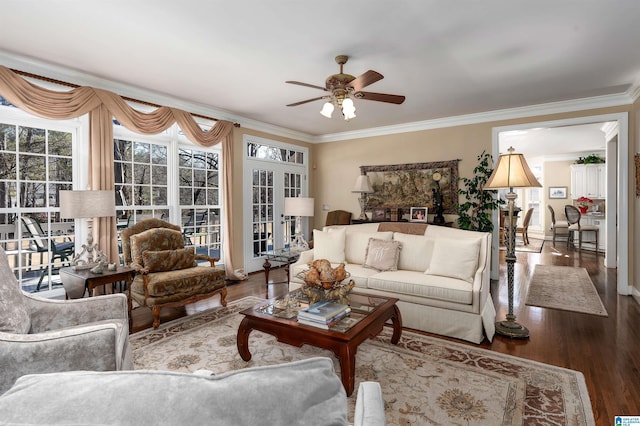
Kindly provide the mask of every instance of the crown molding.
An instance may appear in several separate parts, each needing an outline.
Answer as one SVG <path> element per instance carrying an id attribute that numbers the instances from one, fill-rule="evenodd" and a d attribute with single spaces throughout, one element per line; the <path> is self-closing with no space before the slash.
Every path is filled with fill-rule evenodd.
<path id="1" fill-rule="evenodd" d="M 633 86 L 623 93 L 556 102 L 449 117 L 338 133 L 315 136 L 305 133 L 240 116 L 229 111 L 218 109 L 202 104 L 166 95 L 138 87 L 104 79 L 88 73 L 3 51 L 0 51 L 0 63 L 8 67 L 62 81 L 109 90 L 122 96 L 143 100 L 147 102 L 179 108 L 194 114 L 213 117 L 238 123 L 244 128 L 309 143 L 323 143 L 412 132 L 474 124 L 593 109 L 633 104 L 640 96 L 640 83 Z"/>
<path id="2" fill-rule="evenodd" d="M 497 110 L 480 113 L 449 117 L 438 119 L 415 122 L 398 125 L 373 128 L 356 131 L 323 135 L 314 138 L 314 142 L 321 143 L 368 137 L 419 131 L 441 128 L 483 123 L 545 115 L 627 105 L 634 103 L 628 91 L 623 93 L 541 104 L 508 109 Z"/>

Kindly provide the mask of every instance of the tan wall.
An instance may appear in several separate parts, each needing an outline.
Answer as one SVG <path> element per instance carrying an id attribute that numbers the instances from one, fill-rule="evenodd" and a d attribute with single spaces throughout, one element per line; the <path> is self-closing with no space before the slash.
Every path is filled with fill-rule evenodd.
<path id="1" fill-rule="evenodd" d="M 624 112 L 630 113 L 629 170 L 635 170 L 633 163 L 633 153 L 640 150 L 637 142 L 640 136 L 632 130 L 640 127 L 637 116 L 630 106 L 625 106 L 532 117 L 460 126 L 393 135 L 380 136 L 319 144 L 315 146 L 311 174 L 313 178 L 312 196 L 316 197 L 316 216 L 314 220 L 314 228 L 322 228 L 326 217 L 326 212 L 318 212 L 317 208 L 323 204 L 329 205 L 331 210 L 343 209 L 359 215 L 359 207 L 356 194 L 350 192 L 362 165 L 380 165 L 440 161 L 460 159 L 459 168 L 460 177 L 470 177 L 477 161 L 477 157 L 483 150 L 492 153 L 492 129 L 496 127 L 541 122 Z M 635 279 L 634 263 L 640 260 L 634 257 L 635 247 L 640 236 L 635 234 L 636 211 L 635 190 L 635 182 L 630 178 L 629 186 L 633 189 L 634 195 L 626 194 L 630 199 L 629 224 L 629 235 L 635 235 L 629 242 L 629 274 L 626 280 L 631 283 L 640 281 Z M 634 108 L 640 112 L 640 103 L 635 103 Z"/>
<path id="2" fill-rule="evenodd" d="M 251 186 L 249 182 L 243 182 L 243 158 L 244 154 L 243 147 L 243 138 L 245 134 L 261 137 L 267 139 L 303 146 L 309 148 L 309 161 L 313 160 L 313 148 L 310 144 L 299 141 L 249 129 L 237 128 L 234 131 L 234 140 L 233 183 L 234 181 L 232 198 L 233 210 L 232 214 L 233 218 L 232 234 L 232 254 L 234 261 L 234 269 L 242 268 L 244 264 L 243 244 L 244 240 L 243 223 L 243 191 Z M 310 173 L 309 180 L 309 190 L 312 194 L 313 188 L 313 173 Z M 316 214 L 320 213 L 316 202 Z"/>
<path id="3" fill-rule="evenodd" d="M 244 133 L 309 147 L 310 151 L 310 196 L 316 197 L 313 227 L 319 230 L 324 224 L 327 213 L 321 209 L 323 204 L 328 205 L 330 210 L 343 209 L 359 215 L 358 195 L 350 192 L 362 165 L 381 165 L 453 160 L 460 159 L 459 170 L 460 177 L 470 177 L 478 156 L 483 151 L 492 152 L 492 128 L 497 127 L 623 112 L 630 112 L 629 170 L 634 171 L 633 154 L 640 151 L 639 135 L 640 101 L 632 106 L 625 106 L 492 122 L 357 139 L 317 144 L 310 144 L 261 132 L 240 128 L 235 131 L 234 178 L 233 202 L 234 206 L 233 252 L 238 266 L 243 264 L 242 202 L 243 198 L 242 169 L 242 140 Z M 635 271 L 633 265 L 640 260 L 635 254 L 640 252 L 636 247 L 640 234 L 635 232 L 636 212 L 640 206 L 635 196 L 635 181 L 632 175 L 629 184 L 630 209 L 629 216 L 629 235 L 634 235 L 629 244 L 629 283 L 640 282 L 640 271 Z M 548 185 L 555 184 L 553 178 L 544 176 Z M 563 212 L 564 201 L 555 212 Z"/>
<path id="4" fill-rule="evenodd" d="M 554 161 L 552 162 L 544 162 L 543 167 L 543 174 L 544 190 L 542 207 L 544 214 L 544 231 L 545 236 L 549 236 L 553 234 L 550 230 L 551 223 L 551 216 L 546 206 L 549 205 L 555 210 L 556 221 L 565 221 L 564 206 L 567 204 L 573 204 L 570 198 L 571 178 L 570 166 L 575 161 Z M 549 199 L 549 187 L 567 187 L 567 199 Z"/>

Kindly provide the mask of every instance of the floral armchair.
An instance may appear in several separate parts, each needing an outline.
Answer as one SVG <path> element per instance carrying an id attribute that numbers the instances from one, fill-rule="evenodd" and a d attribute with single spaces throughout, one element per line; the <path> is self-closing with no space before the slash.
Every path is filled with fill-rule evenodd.
<path id="1" fill-rule="evenodd" d="M 226 306 L 227 292 L 224 269 L 214 267 L 217 259 L 204 255 L 196 254 L 193 247 L 184 247 L 184 238 L 180 227 L 163 220 L 153 218 L 144 220 L 122 231 L 122 248 L 125 265 L 129 266 L 135 270 L 135 277 L 129 289 L 129 310 L 134 299 L 139 305 L 151 308 L 153 316 L 153 327 L 157 328 L 160 323 L 160 312 L 162 308 L 181 306 L 219 294 L 221 305 Z M 210 265 L 205 267 L 197 265 L 197 260 L 207 260 Z"/>
<path id="2" fill-rule="evenodd" d="M 22 291 L 9 264 L 6 253 L 0 246 L 0 395 L 10 388 L 19 377 L 27 374 L 60 372 L 78 370 L 105 371 L 134 369 L 128 340 L 129 332 L 126 296 L 117 294 L 66 301 L 45 299 Z"/>

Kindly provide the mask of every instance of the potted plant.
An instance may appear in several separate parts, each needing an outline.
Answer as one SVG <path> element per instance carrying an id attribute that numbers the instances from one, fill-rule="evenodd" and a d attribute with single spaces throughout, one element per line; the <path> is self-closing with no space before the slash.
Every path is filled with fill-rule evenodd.
<path id="1" fill-rule="evenodd" d="M 590 199 L 586 197 L 582 196 L 582 197 L 578 198 L 576 204 L 582 214 L 586 214 L 588 209 L 592 204 L 593 206 L 593 200 Z"/>
<path id="2" fill-rule="evenodd" d="M 457 223 L 461 229 L 485 232 L 490 232 L 493 230 L 492 211 L 498 209 L 501 205 L 505 204 L 505 200 L 496 198 L 497 191 L 493 190 L 487 191 L 483 189 L 493 171 L 492 165 L 493 163 L 491 155 L 484 151 L 477 157 L 478 165 L 473 169 L 474 176 L 471 178 L 459 178 L 466 188 L 459 188 L 458 193 L 466 198 L 466 201 L 458 206 L 458 218 Z"/>

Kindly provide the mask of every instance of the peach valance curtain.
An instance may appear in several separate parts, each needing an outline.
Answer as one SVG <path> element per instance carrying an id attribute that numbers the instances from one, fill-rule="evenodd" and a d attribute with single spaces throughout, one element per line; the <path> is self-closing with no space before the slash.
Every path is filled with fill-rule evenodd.
<path id="1" fill-rule="evenodd" d="M 156 134 L 177 123 L 190 141 L 202 146 L 212 146 L 223 141 L 223 166 L 225 171 L 222 184 L 225 193 L 231 194 L 231 166 L 233 158 L 226 150 L 232 148 L 233 140 L 233 122 L 219 120 L 209 131 L 203 131 L 190 114 L 176 108 L 160 107 L 149 113 L 140 112 L 129 106 L 120 96 L 105 90 L 84 86 L 65 91 L 54 91 L 32 84 L 0 64 L 0 94 L 16 106 L 34 115 L 50 119 L 68 119 L 80 116 L 88 113 L 90 118 L 89 184 L 93 190 L 114 190 L 113 126 L 112 116 L 130 130 L 143 134 Z M 115 218 L 101 218 L 93 224 L 96 241 L 110 241 L 109 247 L 102 247 L 109 259 L 118 259 L 116 224 Z M 234 276 L 231 258 L 232 253 L 230 231 L 232 227 L 232 216 L 228 197 L 223 197 L 223 208 L 227 214 L 227 221 L 224 238 L 225 244 L 225 265 L 229 279 Z"/>

